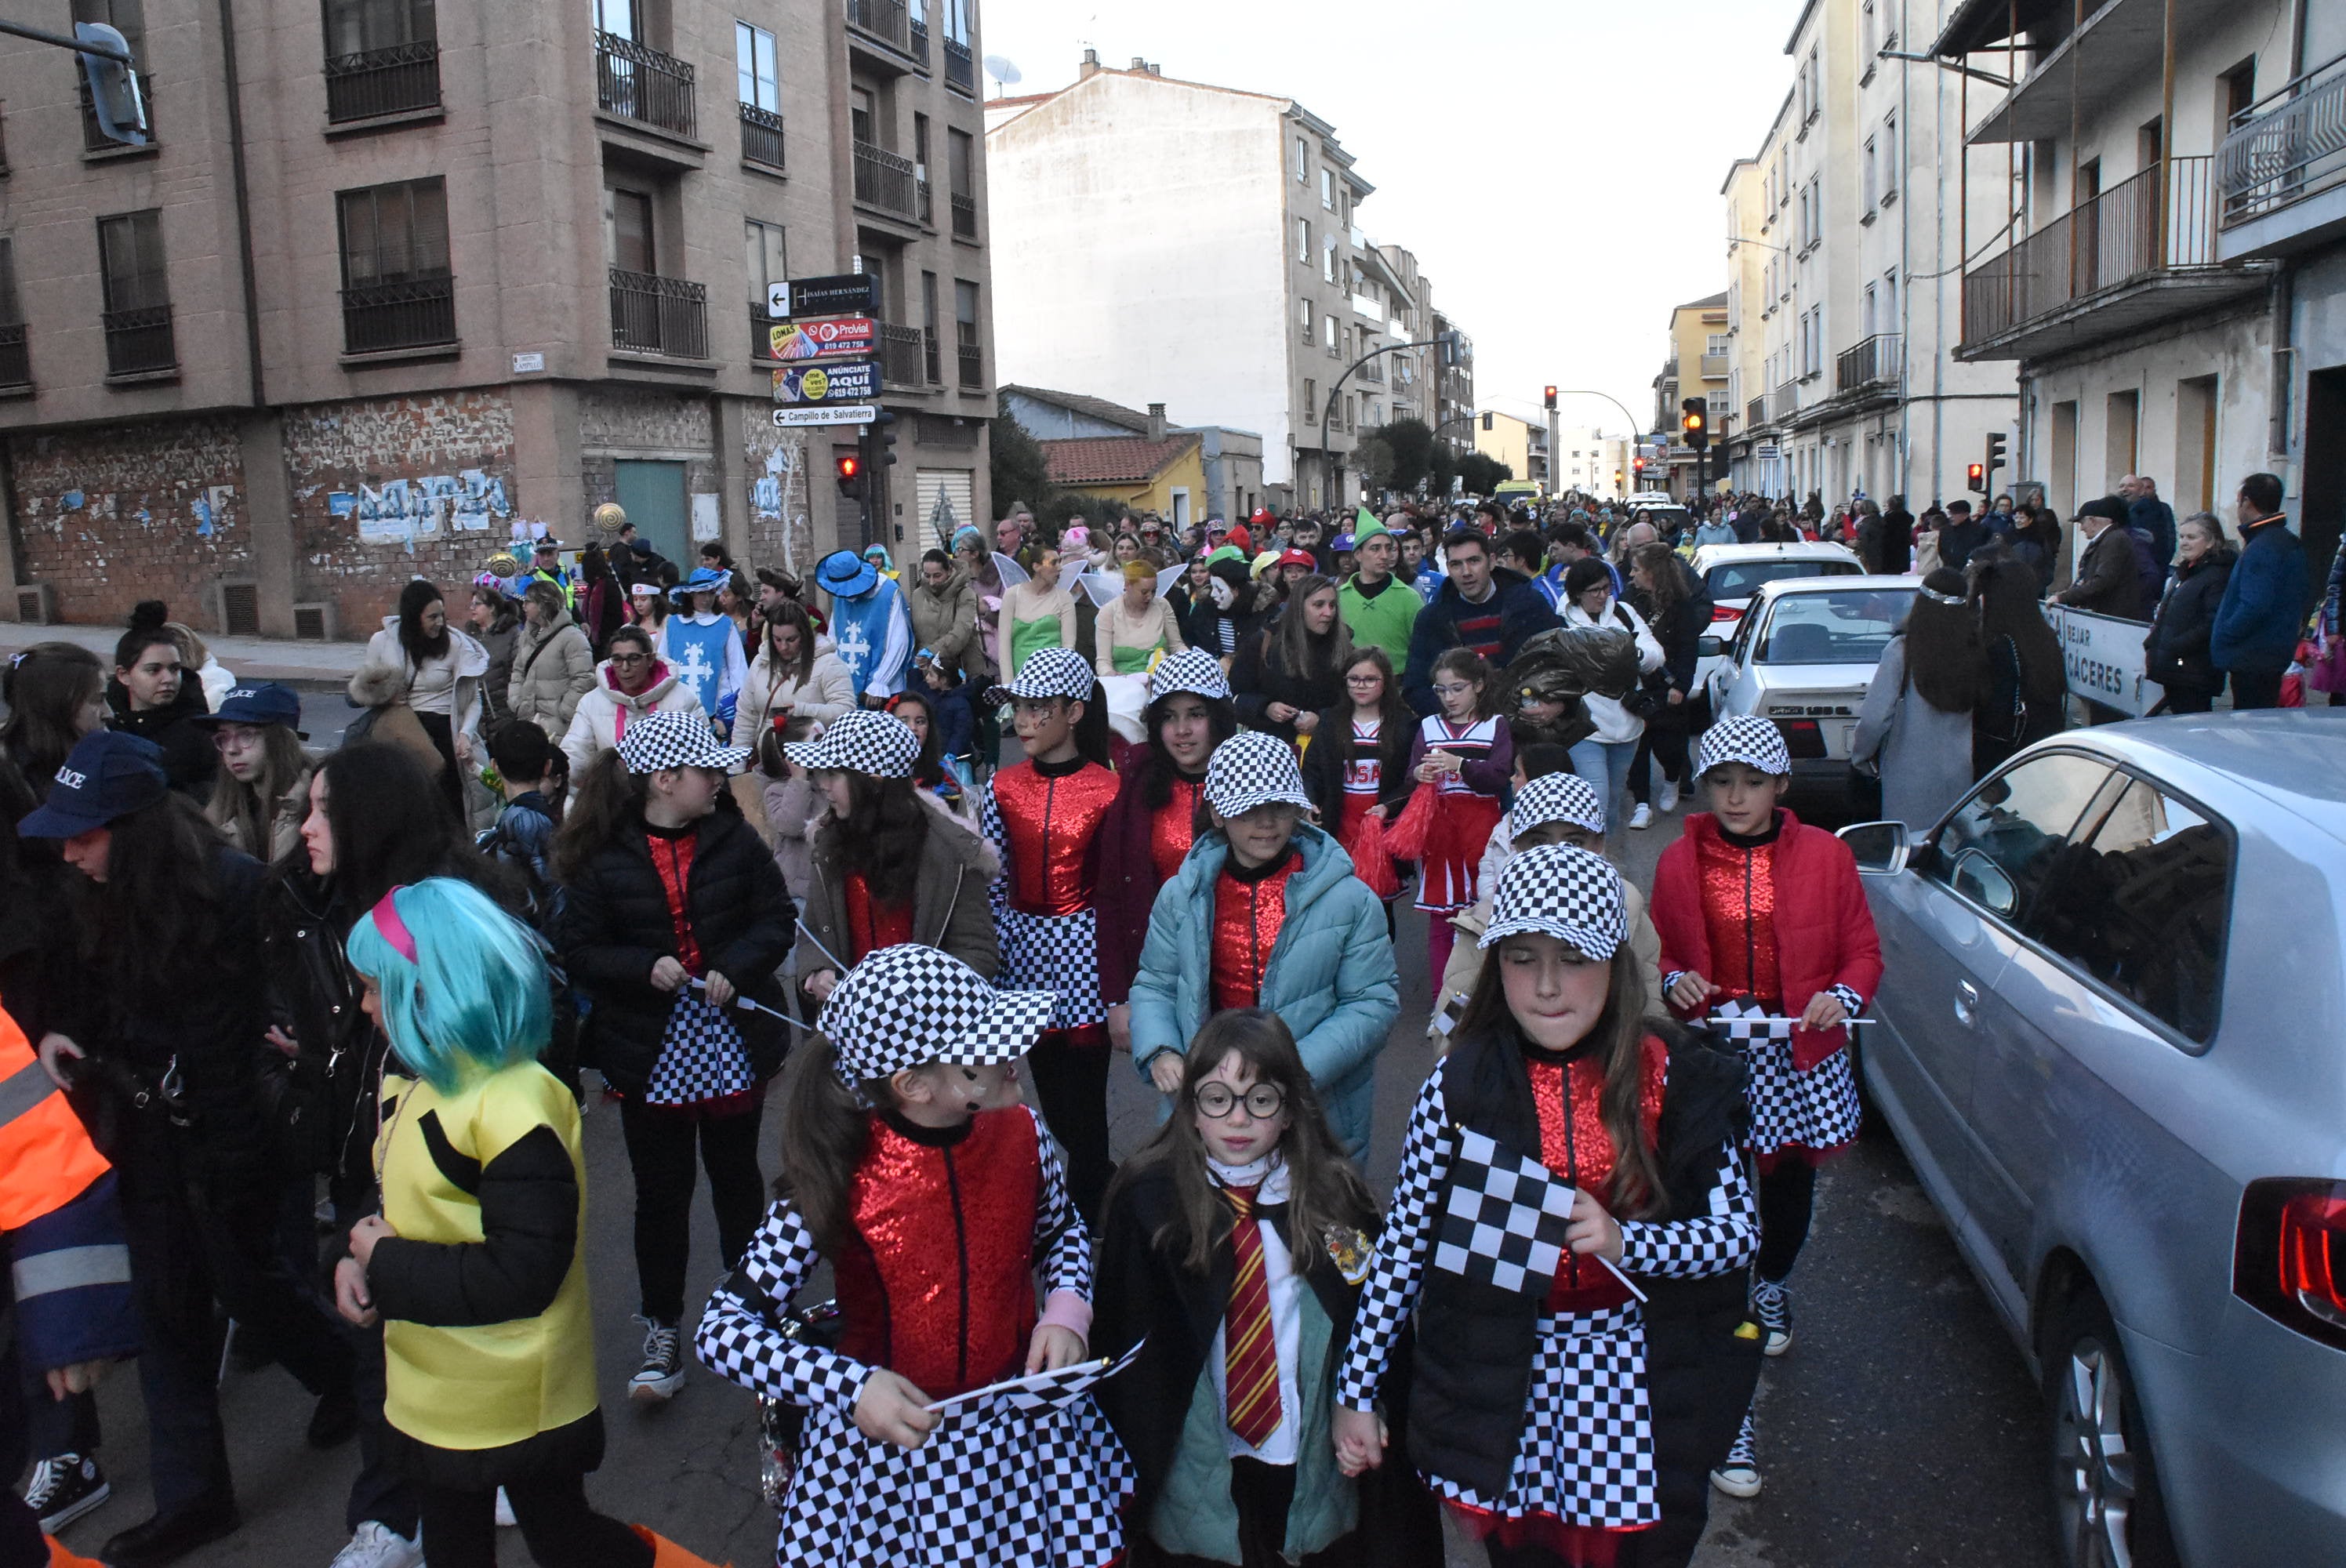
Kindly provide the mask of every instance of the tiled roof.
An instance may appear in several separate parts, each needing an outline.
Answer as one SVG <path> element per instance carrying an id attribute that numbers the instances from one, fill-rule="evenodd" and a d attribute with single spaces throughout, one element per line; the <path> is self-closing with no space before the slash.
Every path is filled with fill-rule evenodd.
<path id="1" fill-rule="evenodd" d="M 1057 439 L 1037 443 L 1046 455 L 1048 475 L 1055 484 L 1079 485 L 1089 484 L 1147 483 L 1198 443 L 1199 438 L 1195 433 L 1178 433 L 1154 443 L 1144 436 Z"/>
<path id="2" fill-rule="evenodd" d="M 1005 397 L 1015 395 L 1070 411 L 1137 432 L 1146 430 L 1148 417 L 1143 412 L 1087 394 L 1071 393 L 1021 384 L 1005 384 L 998 388 L 999 395 Z"/>

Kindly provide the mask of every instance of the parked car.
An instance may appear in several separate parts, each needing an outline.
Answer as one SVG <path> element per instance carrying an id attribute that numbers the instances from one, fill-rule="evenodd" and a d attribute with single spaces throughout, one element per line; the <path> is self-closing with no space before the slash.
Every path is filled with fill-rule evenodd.
<path id="1" fill-rule="evenodd" d="M 2050 1477 L 2071 1564 L 2346 1564 L 2346 715 L 2321 710 L 2155 719 L 2080 730 L 2039 742 L 2004 766 L 1916 842 L 1897 822 L 1850 828 L 1887 964 L 1862 1052 L 1863 1079 L 1997 1312 L 2041 1380 L 2051 1417 Z"/>
<path id="2" fill-rule="evenodd" d="M 1874 667 L 1912 607 L 1918 582 L 1912 577 L 1859 575 L 1784 577 L 1762 584 L 1729 643 L 1707 636 L 1699 645 L 1709 671 L 1700 686 L 1712 718 L 1754 714 L 1775 721 L 1783 732 L 1793 764 L 1793 788 L 1800 803 L 1838 811 L 1851 800 L 1850 741 Z"/>
<path id="3" fill-rule="evenodd" d="M 1708 545 L 1693 551 L 1688 563 L 1712 600 L 1713 634 L 1725 642 L 1732 639 L 1757 590 L 1767 582 L 1800 577 L 1858 575 L 1865 571 L 1862 560 L 1845 546 L 1829 542 Z"/>

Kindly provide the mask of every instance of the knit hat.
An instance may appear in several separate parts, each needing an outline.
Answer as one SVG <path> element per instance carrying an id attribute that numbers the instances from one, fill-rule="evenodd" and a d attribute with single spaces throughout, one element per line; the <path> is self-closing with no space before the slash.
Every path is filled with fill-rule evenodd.
<path id="1" fill-rule="evenodd" d="M 1192 647 L 1165 657 L 1149 673 L 1148 686 L 1149 702 L 1154 703 L 1178 693 L 1188 693 L 1209 699 L 1229 699 L 1233 692 L 1218 658 L 1199 648 Z"/>
<path id="2" fill-rule="evenodd" d="M 904 721 L 889 713 L 858 708 L 847 710 L 831 722 L 818 739 L 786 743 L 783 748 L 790 760 L 807 769 L 859 772 L 878 778 L 909 778 L 921 748 L 921 742 Z"/>
<path id="3" fill-rule="evenodd" d="M 1311 801 L 1303 788 L 1296 756 L 1290 744 L 1262 730 L 1242 730 L 1216 748 L 1209 762 L 1204 789 L 1206 803 L 1224 819 L 1233 819 L 1265 804 L 1288 804 L 1309 809 Z"/>
<path id="4" fill-rule="evenodd" d="M 1493 919 L 1477 944 L 1486 950 L 1508 936 L 1539 932 L 1563 941 L 1593 961 L 1609 962 L 1627 937 L 1627 919 L 1620 878 L 1607 860 L 1591 851 L 1562 844 L 1536 848 L 1515 858 L 1502 873 L 1494 898 Z"/>
<path id="5" fill-rule="evenodd" d="M 1721 764 L 1741 762 L 1772 777 L 1788 777 L 1791 771 L 1790 758 L 1780 730 L 1772 721 L 1748 714 L 1725 718 L 1713 725 L 1701 738 L 1695 759 L 1695 773 L 1698 779 Z"/>
<path id="6" fill-rule="evenodd" d="M 1092 665 L 1076 650 L 1062 647 L 1048 647 L 1035 651 L 1020 667 L 1016 677 L 1005 687 L 995 688 L 995 700 L 1036 699 L 1057 697 L 1085 701 L 1092 699 L 1096 681 Z"/>
<path id="7" fill-rule="evenodd" d="M 1606 809 L 1595 789 L 1576 774 L 1567 771 L 1544 775 L 1530 781 L 1516 796 L 1507 818 L 1509 839 L 1515 840 L 1535 828 L 1557 821 L 1567 822 L 1600 836 L 1606 831 Z"/>
<path id="8" fill-rule="evenodd" d="M 697 711 L 677 712 L 655 710 L 634 718 L 616 748 L 628 773 L 639 775 L 688 767 L 720 769 L 729 773 L 740 771 L 750 756 L 749 748 L 718 745 L 712 738 L 706 717 Z"/>
<path id="9" fill-rule="evenodd" d="M 930 945 L 906 942 L 872 952 L 840 981 L 818 1018 L 818 1027 L 833 1045 L 840 1077 L 855 1084 L 940 1062 L 972 1065 L 1013 1061 L 1026 1054 L 1052 1013 L 1056 995 L 1048 991 L 998 991 L 963 962 Z"/>

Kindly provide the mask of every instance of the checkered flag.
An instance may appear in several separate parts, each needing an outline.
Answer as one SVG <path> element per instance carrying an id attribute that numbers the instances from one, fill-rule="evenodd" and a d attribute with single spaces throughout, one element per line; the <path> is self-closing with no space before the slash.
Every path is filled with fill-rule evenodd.
<path id="1" fill-rule="evenodd" d="M 1768 1013 L 1757 1002 L 1748 998 L 1734 998 L 1714 1006 L 1706 1023 L 1710 1031 L 1724 1041 L 1738 1047 L 1770 1039 L 1789 1040 L 1799 1023 L 1796 1019 Z"/>
<path id="2" fill-rule="evenodd" d="M 1576 1190 L 1538 1162 L 1513 1153 L 1484 1135 L 1462 1126 L 1450 1168 L 1450 1184 L 1435 1242 L 1433 1263 L 1437 1268 L 1515 1293 L 1544 1297 L 1551 1287 L 1566 1249 L 1566 1235 Z"/>

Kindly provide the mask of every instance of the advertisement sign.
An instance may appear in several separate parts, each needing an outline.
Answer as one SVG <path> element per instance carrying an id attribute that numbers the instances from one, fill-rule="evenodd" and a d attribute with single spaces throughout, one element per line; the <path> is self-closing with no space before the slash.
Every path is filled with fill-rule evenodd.
<path id="1" fill-rule="evenodd" d="M 2143 716 L 2165 695 L 2162 687 L 2146 677 L 2145 624 L 2048 604 L 2043 610 L 2061 644 L 2070 693 L 2135 718 Z"/>
<path id="2" fill-rule="evenodd" d="M 811 359 L 868 355 L 875 351 L 876 322 L 870 317 L 856 317 L 770 326 L 769 336 L 772 357 L 788 362 Z"/>
<path id="3" fill-rule="evenodd" d="M 842 315 L 876 316 L 878 310 L 877 278 L 871 274 L 854 273 L 785 280 L 768 285 L 767 315 L 780 319 Z"/>
<path id="4" fill-rule="evenodd" d="M 772 371 L 772 401 L 781 404 L 828 404 L 872 402 L 881 389 L 877 360 L 866 359 L 821 362 Z"/>

